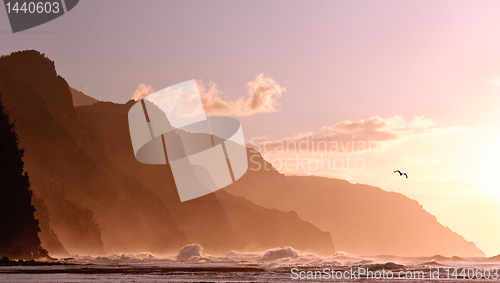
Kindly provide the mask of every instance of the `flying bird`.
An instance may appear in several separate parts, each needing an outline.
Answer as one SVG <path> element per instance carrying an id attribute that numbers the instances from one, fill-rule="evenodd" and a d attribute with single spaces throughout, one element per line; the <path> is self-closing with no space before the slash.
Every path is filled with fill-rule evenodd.
<path id="1" fill-rule="evenodd" d="M 399 173 L 401 177 L 402 176 L 405 175 L 408 180 L 408 175 L 406 173 L 399 171 L 401 170 L 397 170 L 393 172 L 395 173 Z"/>

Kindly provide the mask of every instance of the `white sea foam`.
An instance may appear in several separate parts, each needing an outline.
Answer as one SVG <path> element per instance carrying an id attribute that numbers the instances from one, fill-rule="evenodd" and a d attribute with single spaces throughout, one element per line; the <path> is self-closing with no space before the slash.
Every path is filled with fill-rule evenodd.
<path id="1" fill-rule="evenodd" d="M 370 256 L 357 256 L 340 253 L 324 257 L 296 250 L 292 247 L 276 248 L 261 252 L 244 252 L 231 250 L 222 256 L 211 255 L 203 252 L 203 247 L 198 244 L 191 244 L 181 248 L 178 254 L 164 255 L 155 255 L 148 253 L 129 254 L 125 253 L 101 255 L 100 256 L 80 255 L 76 254 L 67 259 L 60 259 L 61 262 L 74 264 L 117 265 L 139 266 L 152 265 L 172 266 L 209 265 L 231 267 L 245 265 L 258 266 L 269 270 L 299 266 L 312 268 L 321 267 L 364 267 L 374 270 L 382 268 L 388 270 L 394 269 L 433 268 L 480 266 L 487 267 L 500 267 L 499 257 L 485 258 L 466 258 L 437 256 L 427 257 Z"/>
<path id="2" fill-rule="evenodd" d="M 395 262 L 389 262 L 385 263 L 379 263 L 364 265 L 363 268 L 371 270 L 383 270 L 383 269 L 387 270 L 391 270 L 400 269 L 404 268 L 404 265 L 393 263 Z"/>
<path id="3" fill-rule="evenodd" d="M 283 248 L 278 248 L 269 250 L 265 252 L 261 259 L 267 261 L 280 259 L 287 258 L 297 258 L 298 256 L 298 252 L 290 246 L 287 246 Z"/>
<path id="4" fill-rule="evenodd" d="M 147 282 L 164 280 L 164 274 L 169 274 L 169 280 L 181 282 L 207 282 L 241 281 L 254 282 L 289 282 L 292 268 L 310 271 L 322 270 L 326 268 L 343 272 L 352 268 L 364 268 L 373 271 L 381 270 L 392 271 L 395 275 L 401 271 L 424 271 L 427 279 L 431 268 L 442 268 L 442 275 L 446 273 L 443 268 L 476 268 L 489 269 L 500 268 L 500 257 L 484 258 L 467 258 L 436 256 L 430 257 L 368 256 L 357 256 L 341 253 L 323 257 L 301 251 L 288 247 L 271 249 L 263 252 L 251 252 L 231 251 L 222 256 L 211 255 L 203 252 L 203 247 L 197 244 L 191 244 L 182 248 L 178 254 L 164 255 L 155 255 L 148 253 L 139 253 L 135 254 L 121 253 L 96 256 L 82 255 L 75 254 L 69 258 L 59 260 L 60 265 L 35 266 L 0 266 L 0 282 L 66 282 L 70 281 L 83 282 L 121 282 L 126 281 Z M 392 282 L 395 280 L 381 280 L 380 282 Z M 426 279 L 421 282 L 433 282 Z"/>
<path id="5" fill-rule="evenodd" d="M 203 249 L 201 245 L 197 244 L 191 244 L 187 245 L 182 248 L 177 256 L 177 261 L 184 262 L 182 261 L 187 261 L 193 257 L 201 257 L 201 253 Z"/>

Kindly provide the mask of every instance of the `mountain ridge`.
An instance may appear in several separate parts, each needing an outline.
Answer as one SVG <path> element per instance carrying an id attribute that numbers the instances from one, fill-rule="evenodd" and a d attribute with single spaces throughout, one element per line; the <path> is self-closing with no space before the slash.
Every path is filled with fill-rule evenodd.
<path id="1" fill-rule="evenodd" d="M 401 251 L 406 255 L 418 255 L 420 249 L 427 255 L 443 254 L 449 255 L 455 247 L 458 255 L 484 255 L 479 249 L 446 229 L 415 201 L 403 195 L 392 194 L 375 187 L 349 183 L 345 181 L 307 176 L 303 177 L 286 176 L 276 171 L 251 170 L 254 162 L 272 167 L 259 153 L 248 149 L 250 169 L 242 178 L 224 189 L 188 202 L 180 203 L 169 165 L 146 165 L 135 161 L 129 134 L 127 114 L 134 101 L 125 103 L 101 102 L 75 107 L 69 85 L 55 70 L 55 64 L 42 54 L 34 50 L 19 52 L 0 58 L 0 91 L 5 92 L 6 105 L 18 123 L 22 146 L 26 148 L 26 168 L 32 177 L 34 194 L 46 204 L 48 210 L 38 214 L 43 219 L 42 242 L 49 251 L 98 254 L 105 252 L 137 252 L 176 253 L 184 244 L 200 243 L 208 253 L 220 254 L 232 250 L 256 251 L 281 246 L 292 246 L 297 249 L 330 256 L 337 250 L 365 254 L 389 254 Z M 420 227 L 429 228 L 424 240 L 411 236 L 420 232 L 410 227 L 419 223 L 419 218 L 412 218 L 409 225 L 384 224 L 380 219 L 402 215 L 412 216 L 411 212 L 426 219 Z M 362 224 L 362 216 L 373 216 L 369 232 L 355 229 Z M 345 208 L 342 204 L 363 199 L 367 208 L 364 213 L 359 205 Z M 388 229 L 398 226 L 401 230 L 390 230 L 394 235 L 384 234 L 380 225 Z M 376 206 L 365 201 L 373 196 L 380 197 Z M 406 237 L 412 241 L 397 243 Z M 435 242 L 430 249 L 424 243 Z M 440 233 L 431 238 L 433 229 Z M 386 205 L 390 213 L 383 212 Z M 452 245 L 445 242 L 452 239 Z M 400 203 L 410 206 L 410 210 Z"/>
<path id="2" fill-rule="evenodd" d="M 303 250 L 313 250 L 321 254 L 328 254 L 335 251 L 329 234 L 322 231 L 302 220 L 297 215 L 279 211 L 261 210 L 249 200 L 242 200 L 230 195 L 217 192 L 186 202 L 180 203 L 172 173 L 168 165 L 155 165 L 141 164 L 135 160 L 129 136 L 128 121 L 128 110 L 136 102 L 130 101 L 125 104 L 106 102 L 99 102 L 91 106 L 81 106 L 76 108 L 79 119 L 100 137 L 107 153 L 124 170 L 134 175 L 144 184 L 153 189 L 158 196 L 168 205 L 172 214 L 187 234 L 190 239 L 202 245 L 207 251 L 218 252 L 210 246 L 224 246 L 231 249 L 262 250 L 279 246 L 290 245 Z M 221 231 L 228 230 L 228 228 L 220 228 L 212 223 L 212 219 L 217 218 L 213 214 L 214 208 L 218 209 L 236 234 L 238 239 L 216 237 L 200 238 L 200 234 L 207 230 Z M 297 232 L 286 229 L 276 230 L 268 235 L 252 232 L 258 231 L 263 222 L 267 221 L 277 223 L 273 218 L 287 219 L 302 228 Z M 301 230 L 306 230 L 316 238 L 318 243 L 307 243 L 301 240 L 297 236 L 287 237 L 287 235 L 302 234 Z M 261 211 L 249 218 L 235 206 L 233 202 L 238 202 L 250 211 Z M 248 236 L 247 239 L 253 244 L 248 244 L 241 240 L 242 235 Z M 196 223 L 196 228 L 186 224 L 192 223 Z M 235 223 L 244 223 L 245 225 L 235 225 Z M 227 243 L 233 241 L 230 248 Z M 251 239 L 248 235 L 253 235 Z"/>
<path id="3" fill-rule="evenodd" d="M 0 59 L 0 90 L 5 91 L 6 105 L 18 123 L 22 146 L 26 148 L 26 167 L 33 179 L 33 193 L 46 204 L 49 213 L 39 213 L 38 217 L 46 217 L 42 239 L 47 239 L 43 243 L 50 252 L 58 249 L 61 253 L 100 254 L 107 252 L 131 252 L 176 253 L 182 246 L 194 242 L 203 245 L 206 253 L 224 253 L 232 249 L 246 249 L 250 248 L 238 235 L 248 230 L 257 231 L 249 239 L 254 249 L 265 249 L 289 245 L 305 250 L 313 250 L 319 253 L 332 254 L 334 250 L 330 235 L 302 220 L 295 214 L 261 208 L 244 199 L 245 206 L 261 212 L 248 219 L 245 227 L 233 227 L 228 217 L 229 212 L 232 220 L 247 217 L 230 205 L 237 198 L 230 195 L 218 197 L 211 194 L 183 204 L 179 202 L 173 179 L 167 166 L 152 166 L 141 164 L 134 159 L 128 129 L 127 112 L 131 104 L 119 104 L 99 102 L 88 108 L 73 107 L 70 86 L 55 72 L 55 64 L 39 52 L 31 50 L 13 53 Z M 300 239 L 289 226 L 267 234 L 258 227 L 265 221 L 279 223 L 282 217 L 317 240 L 311 242 Z M 61 96 L 61 101 L 57 102 L 56 96 Z M 93 119 L 101 114 L 100 120 Z"/>
<path id="4" fill-rule="evenodd" d="M 429 256 L 440 254 L 448 256 L 466 256 L 481 257 L 486 255 L 473 243 L 466 241 L 462 236 L 439 223 L 436 217 L 428 212 L 416 201 L 402 194 L 394 192 L 388 192 L 378 187 L 362 184 L 352 184 L 345 180 L 313 176 L 286 176 L 274 170 L 264 172 L 255 170 L 244 176 L 247 186 L 243 187 L 228 186 L 225 190 L 232 194 L 246 198 L 267 208 L 273 208 L 285 211 L 294 210 L 303 219 L 323 230 L 330 232 L 338 250 L 353 254 L 368 255 Z M 260 167 L 265 168 L 273 168 L 269 164 L 265 165 L 261 162 Z M 282 196 L 279 201 L 272 201 L 277 195 Z M 252 150 L 252 154 L 262 156 L 257 152 Z M 266 184 L 261 183 L 265 178 Z"/>

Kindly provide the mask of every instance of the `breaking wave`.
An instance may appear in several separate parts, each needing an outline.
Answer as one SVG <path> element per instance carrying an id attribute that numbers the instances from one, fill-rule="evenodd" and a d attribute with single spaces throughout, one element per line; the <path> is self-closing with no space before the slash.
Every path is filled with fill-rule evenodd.
<path id="1" fill-rule="evenodd" d="M 369 264 L 363 266 L 363 268 L 375 271 L 378 270 L 393 270 L 405 268 L 403 267 L 405 266 L 401 264 L 397 264 L 393 262 L 389 262 L 385 263 L 381 263 Z"/>
<path id="2" fill-rule="evenodd" d="M 266 251 L 264 255 L 262 256 L 261 260 L 267 261 L 280 259 L 285 258 L 297 258 L 298 256 L 298 252 L 291 247 L 289 246 L 285 246 L 287 247 L 273 249 Z"/>
<path id="3" fill-rule="evenodd" d="M 310 272 L 329 270 L 342 273 L 354 269 L 363 268 L 372 272 L 392 272 L 396 274 L 402 272 L 425 272 L 425 278 L 429 278 L 431 268 L 459 268 L 470 267 L 486 269 L 500 268 L 499 256 L 490 258 L 467 258 L 438 256 L 428 257 L 370 256 L 359 256 L 343 253 L 339 253 L 324 257 L 298 250 L 288 246 L 261 251 L 230 251 L 221 256 L 207 254 L 199 244 L 189 244 L 180 249 L 178 253 L 163 255 L 144 253 L 130 254 L 124 253 L 93 256 L 76 254 L 67 258 L 62 258 L 45 265 L 30 266 L 31 262 L 7 262 L 0 269 L 5 282 L 67 282 L 68 278 L 72 278 L 79 282 L 122 282 L 127 281 L 144 282 L 161 281 L 165 279 L 165 274 L 169 275 L 169 280 L 180 282 L 225 282 L 229 281 L 244 282 L 290 282 L 292 269 Z M 436 282 L 425 280 L 421 282 Z M 392 282 L 383 280 L 379 282 Z"/>
<path id="4" fill-rule="evenodd" d="M 226 268 L 239 267 L 249 267 L 262 268 L 268 270 L 277 270 L 300 266 L 300 267 L 315 268 L 333 267 L 341 269 L 352 267 L 361 267 L 373 270 L 401 270 L 444 267 L 484 266 L 495 267 L 500 267 L 500 256 L 485 258 L 470 258 L 435 256 L 431 257 L 368 256 L 358 256 L 345 253 L 337 253 L 330 256 L 320 256 L 295 249 L 289 246 L 259 251 L 245 252 L 232 250 L 221 256 L 212 255 L 205 253 L 202 246 L 198 244 L 189 244 L 180 249 L 177 254 L 157 255 L 150 253 L 127 254 L 125 253 L 94 256 L 76 254 L 68 258 L 58 259 L 60 263 L 94 265 L 139 267 L 144 266 L 184 267 L 195 266 L 222 267 Z"/>
<path id="5" fill-rule="evenodd" d="M 187 245 L 182 248 L 177 256 L 177 261 L 187 261 L 193 257 L 201 257 L 201 253 L 203 249 L 201 245 L 197 244 L 191 244 Z"/>

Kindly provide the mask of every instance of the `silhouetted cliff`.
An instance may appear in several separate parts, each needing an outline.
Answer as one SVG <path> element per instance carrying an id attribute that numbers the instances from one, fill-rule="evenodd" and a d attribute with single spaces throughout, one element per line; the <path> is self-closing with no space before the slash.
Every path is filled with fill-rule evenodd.
<path id="1" fill-rule="evenodd" d="M 32 177 L 34 194 L 45 202 L 48 212 L 44 221 L 57 237 L 52 237 L 52 231 L 43 231 L 44 238 L 52 242 L 50 246 L 61 251 L 56 243 L 58 239 L 69 253 L 136 252 L 175 253 L 183 246 L 191 242 L 202 244 L 207 253 L 225 253 L 232 249 L 266 249 L 289 245 L 301 250 L 313 250 L 329 254 L 335 251 L 329 234 L 300 219 L 296 214 L 266 209 L 245 200 L 229 195 L 220 197 L 212 194 L 184 203 L 179 201 L 173 177 L 168 166 L 147 165 L 137 162 L 133 154 L 128 127 L 127 113 L 133 102 L 121 104 L 99 102 L 93 105 L 73 108 L 70 89 L 66 82 L 55 72 L 54 63 L 35 51 L 22 51 L 0 59 L 0 89 L 6 93 L 6 104 L 17 120 L 22 144 L 26 149 L 26 165 Z"/>
<path id="2" fill-rule="evenodd" d="M 90 106 L 76 107 L 77 115 L 80 121 L 102 139 L 99 144 L 104 147 L 109 157 L 113 159 L 120 167 L 156 193 L 167 205 L 171 214 L 191 241 L 202 245 L 205 251 L 211 253 L 224 253 L 232 249 L 263 250 L 280 246 L 292 246 L 300 250 L 307 250 L 322 254 L 334 254 L 334 248 L 329 233 L 324 232 L 307 222 L 300 219 L 296 213 L 266 209 L 245 199 L 236 197 L 221 191 L 182 203 L 179 200 L 172 173 L 168 165 L 151 165 L 139 163 L 135 158 L 133 153 L 128 124 L 128 111 L 135 102 L 130 100 L 127 104 L 119 104 L 108 102 L 99 102 Z"/>
<path id="3" fill-rule="evenodd" d="M 2 96 L 0 92 L 0 257 L 8 257 L 12 259 L 35 259 L 48 256 L 46 250 L 42 247 L 38 234 L 40 230 L 38 221 L 34 216 L 35 209 L 31 202 L 32 198 L 32 193 L 30 189 L 30 183 L 28 175 L 25 171 L 23 162 L 24 150 L 19 147 L 19 140 L 15 131 L 15 127 L 4 107 L 2 101 Z"/>
<path id="4" fill-rule="evenodd" d="M 90 105 L 94 104 L 98 102 L 98 100 L 96 99 L 86 95 L 82 92 L 70 87 L 70 89 L 72 96 L 73 104 L 75 107 L 78 106 Z"/>
<path id="5" fill-rule="evenodd" d="M 87 133 L 77 119 L 68 85 L 55 71 L 54 63 L 35 51 L 22 51 L 0 59 L 0 89 L 4 94 L 5 107 L 11 111 L 11 116 L 16 119 L 21 146 L 26 149 L 26 170 L 31 173 L 32 188 L 35 195 L 44 200 L 48 208 L 49 224 L 68 253 L 95 253 L 119 251 L 127 252 L 154 251 L 176 251 L 189 241 L 170 215 L 166 206 L 154 193 L 122 170 L 111 161 L 99 145 L 99 138 Z"/>

